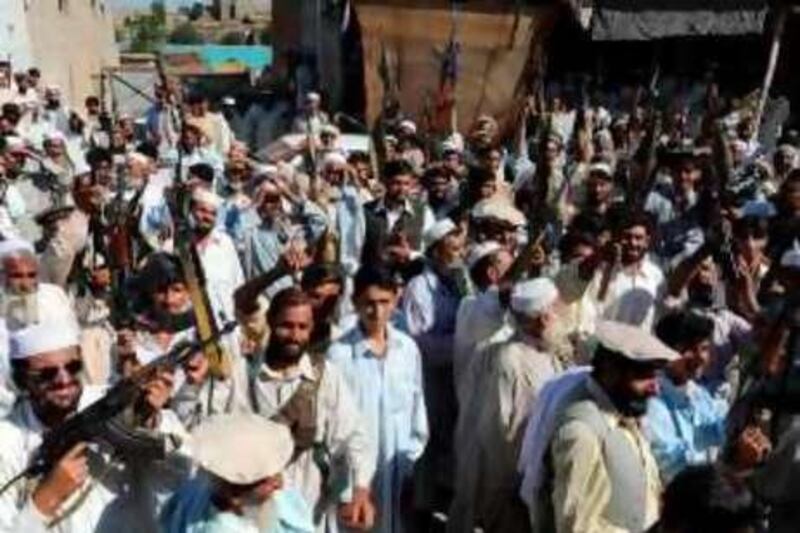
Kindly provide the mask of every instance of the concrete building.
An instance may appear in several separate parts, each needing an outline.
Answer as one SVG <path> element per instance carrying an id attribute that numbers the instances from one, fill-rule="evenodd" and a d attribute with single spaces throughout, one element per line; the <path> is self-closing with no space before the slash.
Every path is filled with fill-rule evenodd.
<path id="1" fill-rule="evenodd" d="M 233 20 L 240 20 L 244 18 L 253 18 L 263 16 L 271 11 L 271 0 L 213 0 L 214 10 L 219 13 L 220 21 Z"/>
<path id="2" fill-rule="evenodd" d="M 112 15 L 106 5 L 106 0 L 0 0 L 0 59 L 10 61 L 14 71 L 36 66 L 41 69 L 44 83 L 59 84 L 66 99 L 77 104 L 90 94 L 98 94 L 99 80 L 97 76 L 102 66 L 114 66 L 118 64 L 118 52 L 114 37 Z"/>

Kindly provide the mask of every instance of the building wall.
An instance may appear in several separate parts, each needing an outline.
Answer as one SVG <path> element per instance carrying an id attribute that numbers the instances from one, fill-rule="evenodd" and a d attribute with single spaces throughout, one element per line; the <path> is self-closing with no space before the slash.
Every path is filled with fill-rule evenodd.
<path id="1" fill-rule="evenodd" d="M 11 62 L 13 70 L 27 69 L 30 65 L 30 39 L 26 22 L 25 5 L 28 0 L 0 0 L 0 60 Z"/>
<path id="2" fill-rule="evenodd" d="M 114 38 L 113 20 L 105 0 L 4 0 L 11 3 L 26 2 L 25 21 L 30 41 L 30 64 L 41 69 L 44 82 L 60 85 L 66 100 L 82 107 L 82 102 L 85 97 L 99 92 L 99 73 L 102 66 L 118 66 L 118 52 Z"/>
<path id="3" fill-rule="evenodd" d="M 236 19 L 240 20 L 245 17 L 251 18 L 268 14 L 271 10 L 271 0 L 214 0 L 214 4 L 220 11 L 221 20 L 225 20 Z M 233 7 L 233 17 L 231 17 L 232 9 Z"/>

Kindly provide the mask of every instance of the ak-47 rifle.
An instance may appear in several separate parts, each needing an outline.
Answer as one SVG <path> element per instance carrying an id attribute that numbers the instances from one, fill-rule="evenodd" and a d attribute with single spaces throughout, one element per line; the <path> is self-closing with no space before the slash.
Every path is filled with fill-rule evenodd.
<path id="1" fill-rule="evenodd" d="M 733 240 L 731 223 L 724 215 L 724 204 L 726 200 L 729 180 L 733 172 L 732 157 L 724 127 L 719 120 L 715 120 L 713 127 L 712 150 L 712 160 L 708 168 L 709 177 L 706 181 L 705 200 L 708 204 L 706 211 L 708 218 L 707 227 L 717 233 L 719 247 L 714 252 L 722 270 L 723 276 L 732 282 L 737 276 L 737 270 L 733 252 Z"/>
<path id="2" fill-rule="evenodd" d="M 547 205 L 549 187 L 553 170 L 545 157 L 547 145 L 552 131 L 552 123 L 550 115 L 547 115 L 541 128 L 538 143 L 537 163 L 532 185 L 524 204 L 526 208 L 526 216 L 528 224 L 528 243 L 514 261 L 504 277 L 503 286 L 508 287 L 523 277 L 530 268 L 536 255 L 543 253 L 543 245 L 547 230 L 550 212 Z M 520 119 L 528 121 L 527 110 Z"/>
<path id="3" fill-rule="evenodd" d="M 632 159 L 634 164 L 630 178 L 627 184 L 627 198 L 632 212 L 641 214 L 645 209 L 648 197 L 655 184 L 658 159 L 658 149 L 662 123 L 660 111 L 656 107 L 655 89 L 654 82 L 651 82 L 649 94 L 649 106 L 647 114 L 647 132 Z M 619 259 L 618 251 L 613 260 L 607 261 L 603 269 L 597 295 L 598 301 L 602 302 L 606 299 L 610 285 L 613 272 Z M 658 71 L 656 70 L 655 80 Z"/>
<path id="4" fill-rule="evenodd" d="M 46 474 L 70 450 L 81 442 L 98 442 L 111 446 L 118 455 L 144 457 L 156 460 L 164 457 L 166 450 L 166 441 L 149 433 L 145 434 L 130 427 L 123 418 L 124 413 L 141 397 L 143 386 L 163 372 L 174 370 L 199 351 L 218 341 L 221 336 L 231 332 L 238 324 L 232 321 L 223 327 L 215 337 L 202 341 L 180 343 L 169 351 L 120 381 L 101 398 L 71 417 L 51 431 L 46 433 L 27 468 L 5 483 L 0 489 L 0 495 L 21 479 Z"/>
<path id="5" fill-rule="evenodd" d="M 214 339 L 219 339 L 217 321 L 215 317 L 207 294 L 204 289 L 206 285 L 204 271 L 192 237 L 192 231 L 189 223 L 190 213 L 190 201 L 189 192 L 182 176 L 182 154 L 179 146 L 173 185 L 167 196 L 171 215 L 175 229 L 173 238 L 174 249 L 182 268 L 190 297 L 198 336 L 203 343 L 203 352 L 209 364 L 209 370 L 212 378 L 222 379 L 228 376 L 230 371 L 230 361 L 219 342 L 205 342 Z M 160 57 L 157 61 L 157 67 L 162 84 L 168 90 L 168 82 Z M 182 111 L 177 114 L 178 126 L 177 131 L 182 134 L 185 122 Z"/>

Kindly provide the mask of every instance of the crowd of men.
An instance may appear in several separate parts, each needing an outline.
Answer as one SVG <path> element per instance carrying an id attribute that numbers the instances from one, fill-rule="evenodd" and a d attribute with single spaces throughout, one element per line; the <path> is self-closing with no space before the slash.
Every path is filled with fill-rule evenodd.
<path id="1" fill-rule="evenodd" d="M 578 105 L 562 97 L 526 99 L 509 126 L 482 115 L 465 134 L 433 135 L 390 105 L 376 126 L 369 151 L 348 150 L 317 93 L 306 94 L 287 130 L 268 150 L 239 141 L 225 114 L 210 110 L 208 98 L 162 78 L 145 117 L 110 116 L 97 96 L 71 107 L 42 72 L 18 72 L 0 95 L 0 408 L 0 531 L 301 532 L 351 530 L 386 532 L 683 532 L 796 531 L 800 513 L 797 418 L 800 278 L 800 136 L 786 127 L 773 150 L 760 146 L 753 111 L 724 97 L 712 83 L 699 110 L 635 90 L 610 109 L 595 101 Z M 52 458 L 53 436 L 87 406 L 131 382 L 136 396 L 109 420 L 112 431 L 85 432 Z M 186 351 L 172 366 L 162 356 Z"/>

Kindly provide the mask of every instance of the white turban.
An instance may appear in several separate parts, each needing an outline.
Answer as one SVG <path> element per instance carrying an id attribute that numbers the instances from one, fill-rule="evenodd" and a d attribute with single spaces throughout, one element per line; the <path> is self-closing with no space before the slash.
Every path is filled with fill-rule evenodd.
<path id="1" fill-rule="evenodd" d="M 532 318 L 539 315 L 546 310 L 557 300 L 559 293 L 554 283 L 548 278 L 537 278 L 517 283 L 512 290 L 510 306 L 513 311 Z"/>
<path id="2" fill-rule="evenodd" d="M 79 331 L 76 323 L 68 320 L 51 323 L 37 323 L 15 331 L 10 336 L 10 356 L 12 360 L 21 360 L 45 353 L 79 346 Z"/>
<path id="3" fill-rule="evenodd" d="M 448 235 L 458 230 L 458 226 L 449 218 L 445 218 L 438 221 L 425 232 L 423 239 L 426 249 L 436 244 Z"/>
<path id="4" fill-rule="evenodd" d="M 322 162 L 323 168 L 334 167 L 341 167 L 347 165 L 347 160 L 344 155 L 339 152 L 328 152 L 324 157 Z"/>
<path id="5" fill-rule="evenodd" d="M 28 241 L 22 239 L 14 238 L 0 241 L 0 261 L 3 261 L 9 255 L 19 252 L 26 252 L 31 254 L 35 254 L 33 245 Z"/>
<path id="6" fill-rule="evenodd" d="M 208 205 L 218 209 L 222 202 L 220 197 L 215 193 L 202 187 L 196 187 L 193 191 L 191 197 L 192 201 Z"/>
<path id="7" fill-rule="evenodd" d="M 406 131 L 412 135 L 417 133 L 417 126 L 413 121 L 409 120 L 404 120 L 400 122 L 399 127 L 400 130 Z"/>
<path id="8" fill-rule="evenodd" d="M 466 259 L 467 268 L 470 270 L 475 267 L 475 265 L 483 259 L 496 253 L 502 249 L 501 245 L 495 241 L 488 241 L 475 245 L 470 251 Z"/>

